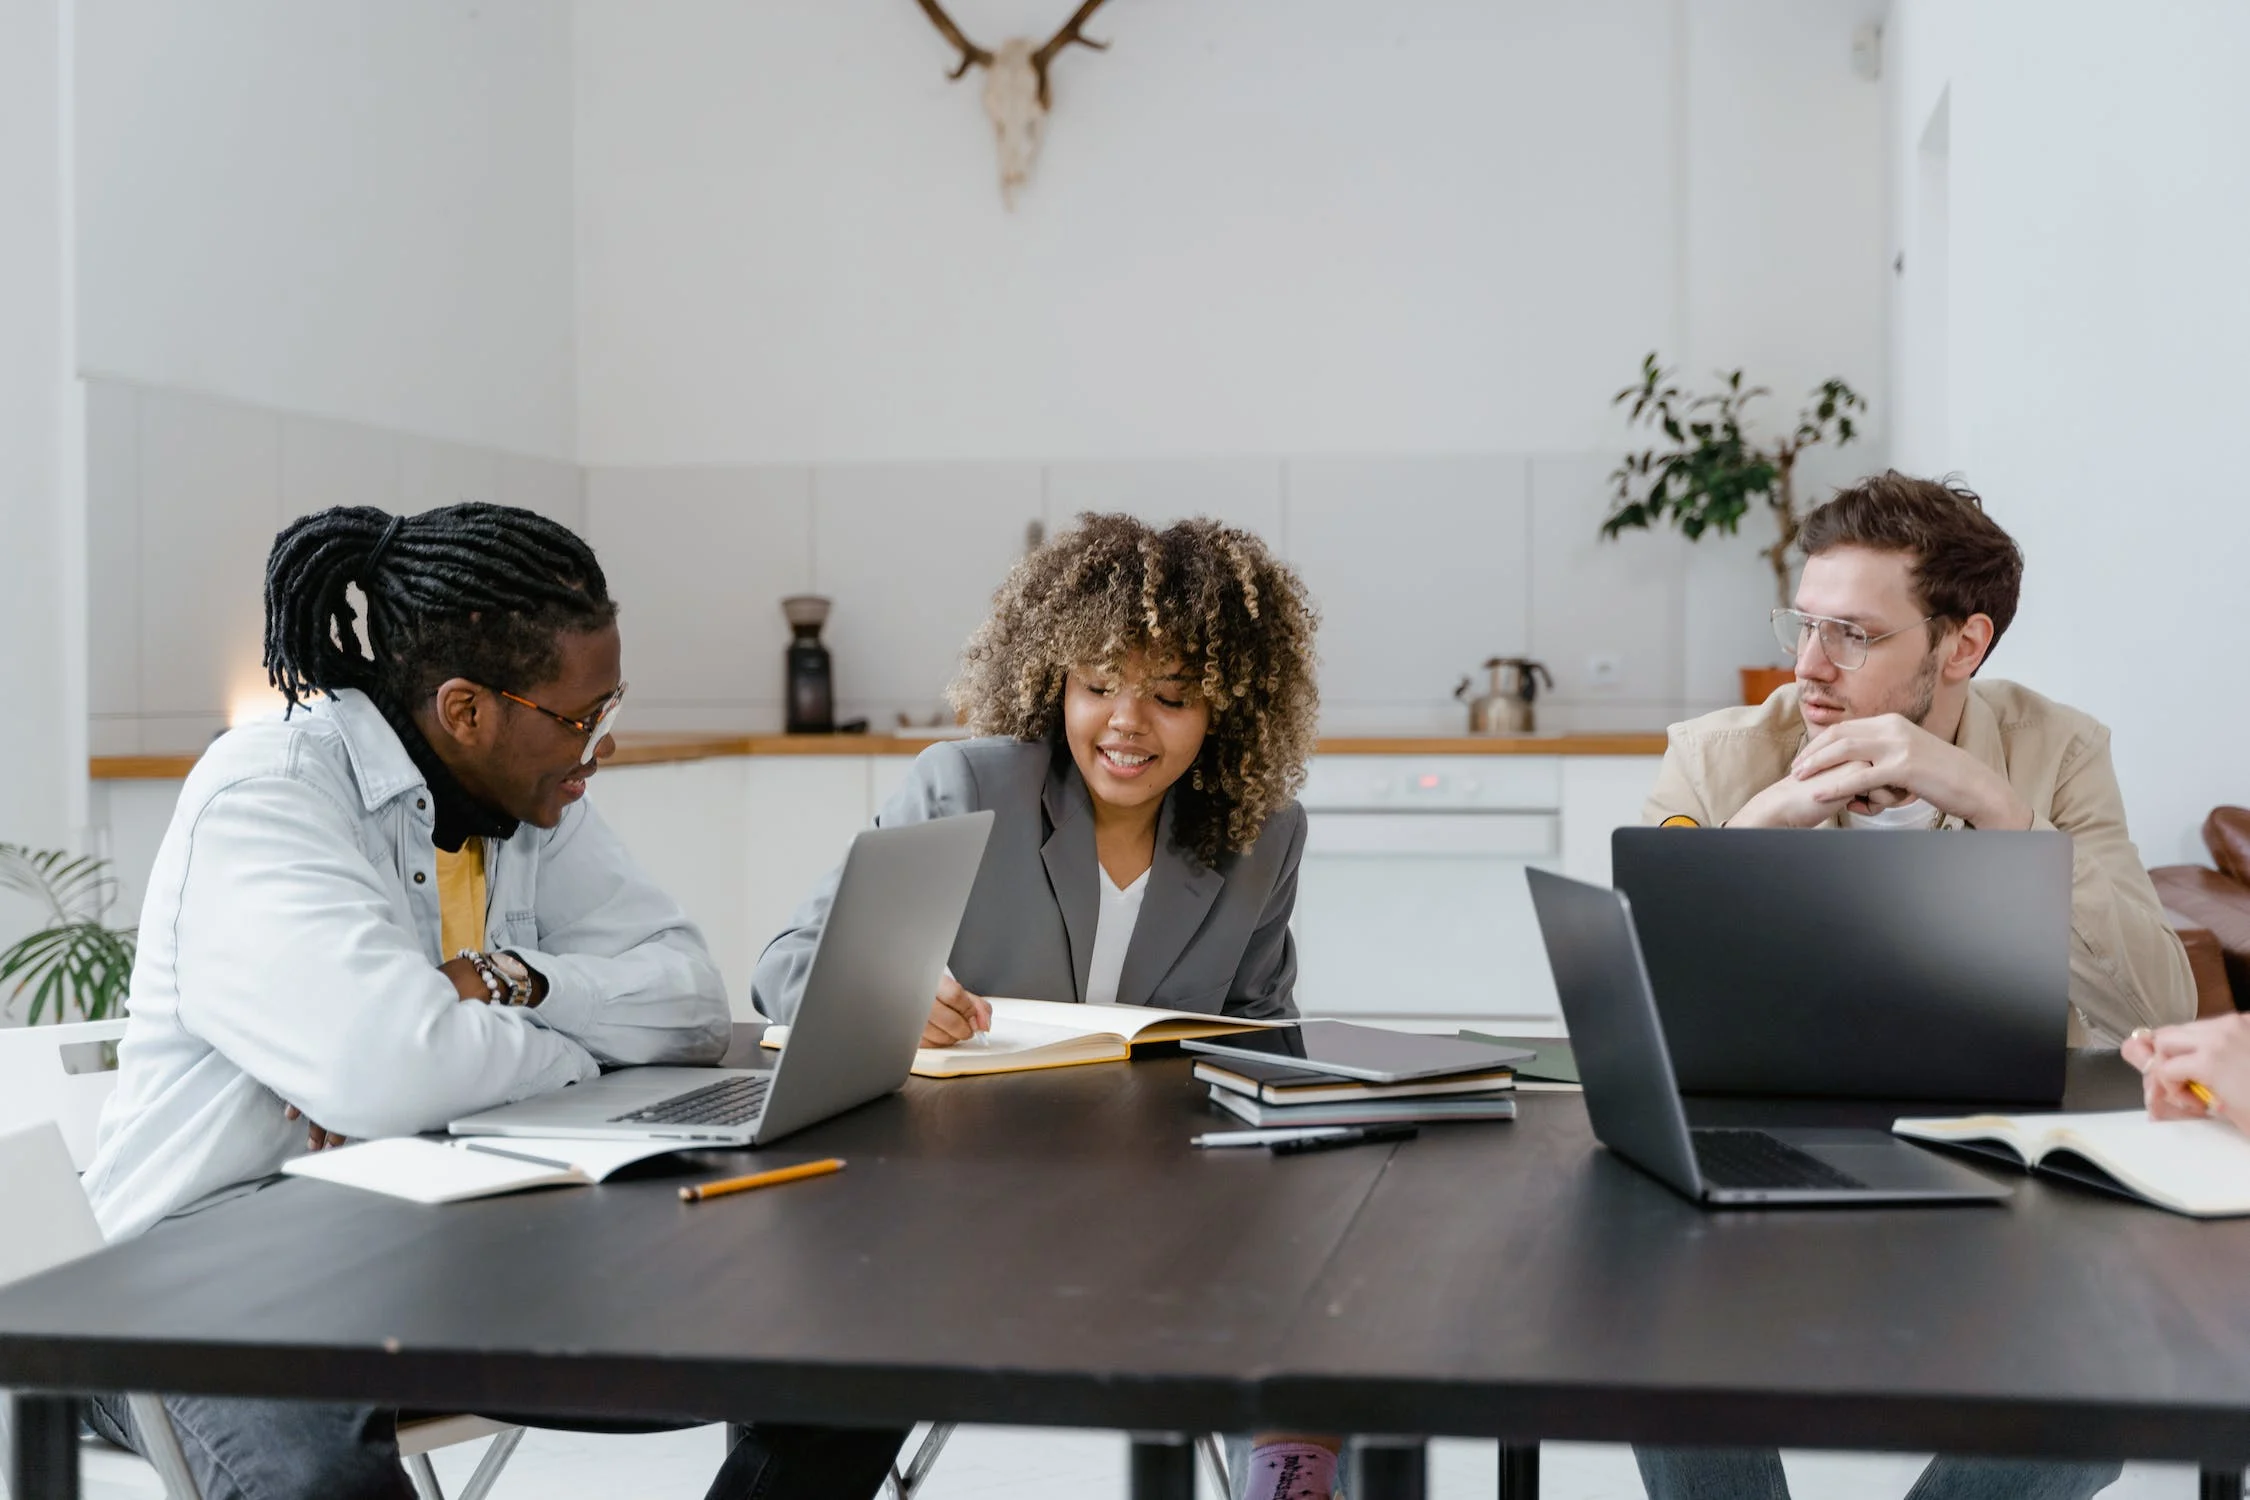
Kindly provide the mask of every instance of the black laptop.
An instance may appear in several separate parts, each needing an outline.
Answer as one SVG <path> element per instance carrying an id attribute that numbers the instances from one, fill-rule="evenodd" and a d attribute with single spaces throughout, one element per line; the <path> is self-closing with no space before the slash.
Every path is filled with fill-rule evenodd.
<path id="1" fill-rule="evenodd" d="M 1613 881 L 1629 900 L 1679 1085 L 1687 1093 L 1786 1095 L 1945 1102 L 2054 1104 L 2063 1094 L 2069 1008 L 2071 840 L 2064 832 L 1862 832 L 1633 828 L 1612 834 Z"/>
<path id="2" fill-rule="evenodd" d="M 1689 1129 L 1636 937 L 1633 908 L 1622 894 L 1533 868 L 1526 873 L 1584 1088 L 1585 1101 L 1594 1133 L 1606 1148 L 1693 1200 L 1723 1206 L 1800 1206 L 2001 1201 L 2012 1190 L 1880 1131 L 1826 1128 Z"/>

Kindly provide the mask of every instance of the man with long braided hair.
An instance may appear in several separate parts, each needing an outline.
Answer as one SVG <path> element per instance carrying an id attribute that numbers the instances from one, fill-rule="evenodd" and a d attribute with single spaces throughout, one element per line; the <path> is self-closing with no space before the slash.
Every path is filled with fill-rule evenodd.
<path id="1" fill-rule="evenodd" d="M 623 688 L 617 612 L 593 552 L 569 529 L 529 511 L 466 503 L 404 518 L 368 508 L 335 508 L 295 521 L 277 538 L 267 565 L 265 665 L 287 711 L 222 735 L 191 771 L 152 872 L 118 1075 L 85 1186 L 111 1239 L 261 1187 L 299 1150 L 441 1128 L 452 1118 L 598 1076 L 601 1064 L 715 1063 L 730 1041 L 730 1007 L 701 935 L 581 798 L 604 757 Z M 167 1403 L 204 1500 L 411 1500 L 390 1411 L 254 1399 L 169 1398 Z M 770 1429 L 739 1442 L 712 1495 L 872 1496 L 901 1435 Z M 124 1401 L 99 1399 L 91 1410 L 105 1437 L 141 1447 Z M 366 605 L 364 646 L 353 591 Z"/>

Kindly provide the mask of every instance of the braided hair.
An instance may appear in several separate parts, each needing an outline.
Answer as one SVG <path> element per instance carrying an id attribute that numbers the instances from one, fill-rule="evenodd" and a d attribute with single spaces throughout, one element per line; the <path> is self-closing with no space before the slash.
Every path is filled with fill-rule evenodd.
<path id="1" fill-rule="evenodd" d="M 303 517 L 278 534 L 266 568 L 264 663 L 271 681 L 293 707 L 345 688 L 360 689 L 390 712 L 404 710 L 456 675 L 501 689 L 520 690 L 560 671 L 559 633 L 598 631 L 615 621 L 616 609 L 591 548 L 571 530 L 533 511 L 467 502 L 407 517 L 368 507 L 336 507 Z M 365 602 L 368 655 L 362 653 L 348 590 L 356 585 Z"/>

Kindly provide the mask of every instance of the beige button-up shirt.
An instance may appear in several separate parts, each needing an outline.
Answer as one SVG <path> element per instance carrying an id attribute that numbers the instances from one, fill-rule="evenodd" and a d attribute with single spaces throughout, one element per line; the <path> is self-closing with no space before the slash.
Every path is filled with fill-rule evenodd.
<path id="1" fill-rule="evenodd" d="M 1974 681 L 1954 744 L 2004 776 L 2033 812 L 2034 828 L 2058 828 L 2072 836 L 2074 855 L 2070 1000 L 2086 1034 L 2113 1042 L 2137 1026 L 2160 1026 L 2194 1019 L 2196 993 L 2185 950 L 2165 919 L 2159 899 L 2130 838 L 2104 726 L 2089 716 L 2007 681 Z M 1808 738 L 1793 685 L 1758 706 L 1726 709 L 1670 727 L 1668 751 L 1644 813 L 1644 822 L 1721 826 L 1759 793 L 1785 776 Z M 1949 816 L 1941 826 L 1956 829 L 1969 826 Z M 1830 826 L 1851 826 L 1841 812 Z"/>

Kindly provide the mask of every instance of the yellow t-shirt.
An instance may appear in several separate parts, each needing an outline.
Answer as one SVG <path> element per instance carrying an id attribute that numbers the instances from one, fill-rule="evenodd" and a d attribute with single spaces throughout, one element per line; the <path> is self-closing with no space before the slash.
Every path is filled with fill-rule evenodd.
<path id="1" fill-rule="evenodd" d="M 441 913 L 441 959 L 449 961 L 463 950 L 484 950 L 488 894 L 485 864 L 485 841 L 471 836 L 457 853 L 435 850 L 436 873 Z"/>

